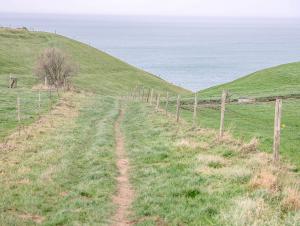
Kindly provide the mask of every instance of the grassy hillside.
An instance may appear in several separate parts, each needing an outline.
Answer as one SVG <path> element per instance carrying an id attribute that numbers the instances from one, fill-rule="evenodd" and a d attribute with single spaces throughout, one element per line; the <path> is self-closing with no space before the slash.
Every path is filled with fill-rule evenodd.
<path id="1" fill-rule="evenodd" d="M 172 93 L 190 93 L 148 73 L 127 64 L 109 55 L 82 43 L 57 35 L 40 32 L 29 32 L 25 30 L 0 29 L 0 164 L 0 191 L 6 195 L 1 196 L 0 215 L 0 224 L 11 225 L 78 225 L 88 224 L 107 225 L 111 223 L 111 218 L 117 207 L 112 201 L 112 197 L 116 192 L 117 177 L 114 132 L 114 123 L 119 112 L 117 97 L 126 93 L 137 85 L 141 85 L 163 91 L 167 90 Z M 57 47 L 67 52 L 80 67 L 79 73 L 72 81 L 77 90 L 88 92 L 76 92 L 63 94 L 59 97 L 53 92 L 50 99 L 48 91 L 41 91 L 40 96 L 41 100 L 39 109 L 39 92 L 31 88 L 38 82 L 32 74 L 35 62 L 39 54 L 47 47 Z M 10 73 L 18 78 L 18 89 L 7 89 L 8 81 Z M 21 124 L 17 121 L 17 96 L 20 100 L 20 110 Z M 13 133 L 19 127 L 20 132 Z"/>
<path id="2" fill-rule="evenodd" d="M 76 87 L 97 93 L 108 94 L 120 94 L 125 92 L 139 84 L 142 84 L 159 89 L 175 92 L 185 93 L 188 91 L 170 84 L 161 79 L 125 63 L 111 56 L 92 47 L 74 40 L 69 39 L 65 37 L 53 34 L 41 32 L 31 32 L 24 30 L 4 29 L 0 29 L 0 74 L 1 80 L 6 79 L 8 74 L 23 75 L 20 84 L 28 87 L 36 82 L 32 75 L 32 70 L 35 62 L 38 56 L 44 48 L 51 47 L 56 47 L 62 49 L 67 52 L 80 67 L 80 72 L 78 76 L 73 79 Z"/>
<path id="3" fill-rule="evenodd" d="M 154 112 L 155 105 L 150 107 L 135 102 L 128 104 L 126 117 L 123 123 L 123 127 L 127 140 L 127 148 L 132 167 L 132 182 L 137 193 L 133 206 L 133 221 L 138 225 L 221 225 L 229 226 L 238 225 L 258 225 L 262 226 L 281 225 L 299 225 L 300 210 L 285 207 L 286 203 L 285 192 L 289 186 L 299 186 L 299 177 L 291 178 L 292 172 L 280 170 L 273 165 L 269 155 L 254 151 L 248 151 L 245 142 L 241 147 L 236 141 L 227 139 L 227 142 L 216 142 L 217 131 L 197 128 L 192 129 L 190 123 L 174 124 L 175 118 L 172 114 L 166 117 L 165 112 Z M 275 188 L 279 185 L 280 189 Z"/>
<path id="4" fill-rule="evenodd" d="M 104 95 L 123 95 L 136 86 L 142 84 L 146 87 L 152 87 L 158 90 L 167 90 L 174 93 L 188 93 L 188 91 L 170 84 L 159 78 L 125 63 L 115 58 L 92 47 L 74 40 L 69 39 L 65 37 L 53 34 L 41 32 L 31 32 L 24 30 L 8 29 L 0 28 L 0 127 L 0 140 L 14 130 L 18 124 L 16 112 L 16 101 L 18 95 L 20 97 L 22 125 L 27 125 L 37 119 L 38 114 L 47 112 L 51 108 L 51 104 L 55 102 L 57 97 L 54 95 L 50 101 L 45 91 L 41 95 L 42 100 L 41 109 L 38 110 L 38 92 L 31 89 L 38 82 L 33 75 L 33 69 L 37 58 L 44 49 L 50 47 L 57 47 L 67 52 L 80 67 L 79 74 L 72 80 L 77 89 Z M 18 78 L 18 88 L 11 90 L 7 88 L 9 74 L 12 74 Z"/>
<path id="5" fill-rule="evenodd" d="M 268 152 L 272 152 L 273 138 L 274 114 L 274 102 L 269 102 L 267 103 L 245 104 L 241 105 L 232 103 L 226 105 L 225 120 L 225 130 L 231 134 L 236 138 L 243 140 L 247 142 L 256 137 L 259 141 L 259 150 Z M 300 156 L 299 152 L 300 124 L 299 120 L 300 102 L 299 100 L 292 99 L 292 100 L 283 100 L 283 106 L 281 130 L 281 150 L 280 148 L 281 157 L 293 163 L 298 167 L 294 170 L 300 170 Z M 204 128 L 208 128 L 219 129 L 220 123 L 220 106 L 210 107 L 199 106 L 197 116 L 196 123 Z M 181 109 L 182 117 L 191 122 L 192 120 L 192 110 L 191 106 L 189 109 Z M 173 106 L 173 112 L 175 112 L 175 106 Z"/>
<path id="6" fill-rule="evenodd" d="M 297 62 L 278 66 L 259 71 L 249 75 L 228 83 L 213 87 L 209 88 L 199 92 L 199 95 L 204 96 L 202 97 L 220 96 L 223 89 L 228 89 L 233 96 L 234 97 L 246 96 L 257 97 L 273 96 L 278 95 L 283 95 L 300 94 L 300 62 Z"/>
<path id="7" fill-rule="evenodd" d="M 115 166 L 113 124 L 119 112 L 114 98 L 93 97 L 80 94 L 75 94 L 66 97 L 52 115 L 42 116 L 42 122 L 35 122 L 30 129 L 21 132 L 21 136 L 15 136 L 9 139 L 7 147 L 0 147 L 0 190 L 2 194 L 0 198 L 0 219 L 1 225 L 97 225 L 107 225 L 114 210 L 111 197 L 115 191 L 115 177 L 117 173 Z"/>
<path id="8" fill-rule="evenodd" d="M 231 100 L 240 97 L 253 97 L 260 98 L 274 96 L 282 96 L 291 97 L 296 94 L 300 95 L 300 63 L 292 63 L 290 64 L 282 65 L 257 72 L 228 83 L 210 88 L 199 92 L 198 95 L 198 100 L 216 99 L 220 99 L 221 94 L 224 89 L 229 91 Z M 260 145 L 260 150 L 272 152 L 274 116 L 274 108 L 275 104 L 272 100 L 271 102 L 263 102 L 251 104 L 246 104 L 228 103 L 226 107 L 225 120 L 225 129 L 238 138 L 248 141 L 254 137 L 259 139 Z M 283 157 L 293 162 L 300 170 L 299 140 L 300 136 L 300 125 L 298 120 L 300 107 L 300 101 L 297 99 L 283 99 L 282 127 L 281 142 L 281 153 Z M 218 129 L 220 124 L 220 107 L 218 103 L 211 105 L 199 105 L 198 112 L 197 123 L 203 127 Z M 193 99 L 189 96 L 185 101 L 186 106 L 182 113 L 187 120 L 192 120 L 192 107 Z"/>
<path id="9" fill-rule="evenodd" d="M 292 168 L 273 167 L 270 155 L 256 151 L 256 147 L 249 149 L 249 145 L 232 139 L 227 142 L 216 141 L 217 131 L 195 128 L 191 129 L 191 124 L 184 122 L 177 124 L 172 115 L 167 116 L 140 101 L 131 101 L 119 100 L 118 95 L 123 94 L 138 84 L 164 91 L 169 90 L 174 98 L 175 93 L 190 94 L 186 90 L 179 88 L 84 44 L 52 34 L 1 29 L 0 34 L 0 125 L 0 138 L 12 134 L 0 143 L 0 225 L 118 225 L 130 224 L 142 225 L 298 225 L 300 217 L 299 173 L 292 172 Z M 37 82 L 32 75 L 32 68 L 35 60 L 41 50 L 50 46 L 59 47 L 69 53 L 81 66 L 80 73 L 73 81 L 77 89 L 92 92 L 68 92 L 58 97 L 54 95 L 50 100 L 47 92 L 41 92 L 42 105 L 38 109 L 38 93 L 31 88 Z M 265 126 L 272 122 L 272 114 L 263 114 L 264 110 L 273 112 L 272 105 L 263 105 L 259 108 L 253 108 L 251 104 L 242 109 L 237 106 L 226 113 L 226 128 L 229 128 L 229 112 L 241 112 L 246 116 L 238 121 L 236 117 L 232 116 L 241 128 L 237 134 L 252 137 L 254 131 L 259 131 L 262 137 L 270 138 L 269 130 L 263 130 Z M 216 128 L 219 120 L 219 109 L 201 109 L 198 119 L 201 125 Z M 16 133 L 11 133 L 18 125 L 16 118 L 16 97 L 20 97 L 22 125 L 29 125 Z M 287 125 L 296 126 L 294 112 L 298 111 L 296 102 L 285 108 L 289 110 Z M 7 89 L 7 79 L 10 72 L 19 77 L 19 87 L 15 89 Z M 297 145 L 299 138 L 290 133 L 287 137 L 290 147 Z M 247 127 L 250 113 L 256 119 L 263 121 L 258 128 L 256 120 Z M 183 110 L 180 115 L 188 120 L 192 119 L 190 110 Z M 291 157 L 290 152 L 285 148 L 285 156 Z M 125 217 L 118 218 L 118 213 L 123 213 Z M 127 203 L 128 199 L 129 203 L 127 216 Z M 175 108 L 170 104 L 170 110 Z"/>

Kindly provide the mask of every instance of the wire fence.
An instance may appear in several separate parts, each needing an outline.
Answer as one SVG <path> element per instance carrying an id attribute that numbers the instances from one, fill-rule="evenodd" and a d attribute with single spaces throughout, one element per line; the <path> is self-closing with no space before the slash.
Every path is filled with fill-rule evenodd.
<path id="1" fill-rule="evenodd" d="M 225 98 L 222 100 L 222 94 L 219 96 L 214 95 L 201 97 L 200 93 L 194 97 L 182 97 L 166 91 L 157 91 L 151 88 L 136 86 L 135 89 L 131 90 L 126 97 L 129 101 L 141 101 L 153 106 L 156 111 L 165 112 L 165 114 L 174 114 L 175 121 L 179 122 L 181 118 L 192 123 L 194 126 L 198 126 L 219 129 L 219 139 L 222 139 L 225 130 L 229 131 L 240 138 L 249 139 L 255 137 L 259 139 L 261 143 L 261 148 L 268 150 L 273 149 L 274 155 L 274 161 L 278 161 L 277 154 L 279 153 L 280 139 L 282 136 L 283 147 L 287 152 L 293 153 L 297 151 L 298 146 L 297 141 L 300 136 L 300 124 L 297 113 L 300 109 L 299 93 L 287 96 L 274 97 L 268 96 L 260 98 L 250 98 L 244 97 L 238 98 L 237 94 L 231 93 L 230 95 L 225 90 Z M 289 99 L 284 104 L 282 109 L 282 100 Z M 252 93 L 251 96 L 259 96 Z M 283 117 L 280 116 L 283 110 Z"/>
<path id="2" fill-rule="evenodd" d="M 45 90 L 30 91 L 26 90 L 26 91 L 19 90 L 16 92 L 7 92 L 6 95 L 1 95 L 0 110 L 0 140 L 9 134 L 16 129 L 20 132 L 21 128 L 31 123 L 35 120 L 42 115 L 50 114 L 51 107 L 58 101 L 58 95 L 54 93 L 50 93 L 49 91 Z"/>
<path id="3" fill-rule="evenodd" d="M 297 97 L 291 101 L 284 102 L 283 110 L 279 109 L 279 116 L 275 114 L 275 109 L 279 107 L 277 101 L 281 102 L 281 98 L 270 98 L 266 101 L 241 98 L 242 102 L 237 98 L 232 99 L 233 94 L 230 95 L 226 92 L 219 96 L 214 95 L 201 97 L 201 95 L 195 95 L 195 97 L 182 97 L 173 93 L 165 91 L 157 91 L 152 88 L 142 87 L 137 86 L 126 95 L 127 100 L 148 103 L 156 112 L 163 112 L 167 115 L 174 115 L 175 122 L 179 122 L 183 119 L 191 123 L 195 126 L 199 125 L 203 127 L 219 129 L 219 139 L 222 139 L 225 131 L 229 131 L 240 138 L 249 139 L 255 137 L 259 139 L 262 143 L 262 148 L 269 150 L 273 148 L 273 152 L 279 152 L 280 137 L 282 136 L 284 149 L 288 150 L 293 153 L 297 151 L 298 143 L 300 136 L 300 127 L 299 116 L 294 112 L 300 112 L 300 102 Z M 1 95 L 0 100 L 0 139 L 11 133 L 14 130 L 19 129 L 27 125 L 36 120 L 39 116 L 44 115 L 51 114 L 51 109 L 54 103 L 56 103 L 58 96 L 53 93 L 50 95 L 49 91 L 38 91 L 17 92 L 10 95 Z M 282 123 L 281 120 L 281 111 L 283 111 Z"/>

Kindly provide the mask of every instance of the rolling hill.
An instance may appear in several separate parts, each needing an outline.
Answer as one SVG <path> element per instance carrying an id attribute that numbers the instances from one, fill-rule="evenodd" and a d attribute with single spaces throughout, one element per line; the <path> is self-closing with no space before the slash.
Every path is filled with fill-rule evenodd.
<path id="1" fill-rule="evenodd" d="M 260 144 L 259 146 L 260 150 L 272 152 L 274 117 L 274 99 L 277 97 L 282 97 L 283 101 L 281 139 L 281 152 L 282 156 L 295 164 L 299 170 L 300 166 L 299 143 L 300 132 L 299 129 L 300 125 L 298 120 L 300 108 L 300 62 L 296 62 L 277 66 L 259 71 L 225 84 L 220 85 L 200 91 L 197 94 L 200 105 L 198 111 L 197 123 L 204 127 L 218 129 L 220 122 L 220 113 L 219 102 L 214 100 L 220 100 L 222 90 L 228 90 L 230 100 L 226 105 L 225 120 L 226 129 L 237 138 L 248 141 L 253 138 L 257 138 Z M 185 98 L 185 109 L 183 109 L 183 114 L 187 120 L 192 120 L 192 113 L 193 97 L 190 96 Z M 256 102 L 249 104 L 239 104 L 235 101 L 240 97 L 255 98 Z M 212 105 L 200 104 L 212 99 Z"/>
<path id="2" fill-rule="evenodd" d="M 239 97 L 243 96 L 254 97 L 282 96 L 291 95 L 300 95 L 300 62 L 286 64 L 262 70 L 251 74 L 228 83 L 223 84 L 200 91 L 198 95 L 205 97 L 216 96 L 220 96 L 223 89 L 229 90 L 233 97 Z"/>
<path id="3" fill-rule="evenodd" d="M 139 99 L 132 101 L 120 100 L 119 96 L 125 94 L 138 84 L 164 92 L 168 90 L 174 98 L 178 93 L 189 96 L 190 92 L 134 67 L 87 45 L 61 36 L 40 32 L 29 32 L 25 30 L 0 29 L 0 138 L 4 138 L 0 145 L 0 225 L 260 225 L 298 225 L 300 217 L 299 173 L 297 168 L 287 167 L 274 167 L 270 155 L 258 151 L 256 146 L 249 151 L 249 144 L 232 139 L 219 143 L 216 130 L 200 128 L 196 128 L 182 119 L 191 120 L 192 112 L 185 108 L 181 109 L 181 121 L 177 124 L 173 115 L 157 109 Z M 32 70 L 35 60 L 40 52 L 46 47 L 55 47 L 65 50 L 80 66 L 80 71 L 73 81 L 76 91 L 62 93 L 59 97 L 44 90 L 31 89 L 38 81 L 32 76 Z M 236 136 L 250 139 L 254 136 L 259 138 L 262 144 L 259 148 L 269 150 L 272 137 L 273 106 L 271 102 L 255 105 L 228 105 L 225 120 L 226 128 Z M 283 133 L 283 156 L 292 159 L 300 167 L 300 159 L 296 148 L 299 142 L 299 122 L 297 113 L 300 109 L 298 100 L 288 100 L 284 105 L 284 121 L 286 129 Z M 218 128 L 219 119 L 219 108 L 201 108 L 197 118 L 197 123 L 204 127 Z M 14 74 L 19 80 L 17 89 L 7 89 L 7 79 L 10 73 Z M 241 85 L 232 85 L 238 92 L 239 86 L 246 87 L 250 85 L 246 82 Z M 210 92 L 217 93 L 223 88 L 214 88 Z M 169 110 L 175 110 L 174 102 L 170 103 Z M 16 104 L 16 100 L 20 100 L 20 112 Z M 18 123 L 18 111 L 23 123 Z M 258 92 L 265 93 L 262 87 Z"/>
<path id="4" fill-rule="evenodd" d="M 75 62 L 79 64 L 80 70 L 79 75 L 74 78 L 74 82 L 77 88 L 101 94 L 123 94 L 138 85 L 144 85 L 149 87 L 153 87 L 159 90 L 168 90 L 177 93 L 188 93 L 188 91 L 173 85 L 157 77 L 132 66 L 92 47 L 74 40 L 59 35 L 42 32 L 32 32 L 22 29 L 12 29 L 2 28 L 0 31 L 0 80 L 7 79 L 8 74 L 14 74 L 21 77 L 20 84 L 24 86 L 32 86 L 36 81 L 32 75 L 33 67 L 38 56 L 45 48 L 54 47 L 60 48 L 70 55 Z"/>
<path id="5" fill-rule="evenodd" d="M 120 96 L 125 94 L 138 85 L 156 89 L 158 91 L 168 91 L 172 93 L 190 93 L 189 91 L 171 84 L 158 77 L 134 67 L 116 58 L 85 44 L 59 35 L 43 32 L 31 32 L 25 29 L 18 29 L 0 28 L 0 123 L 1 127 L 0 132 L 0 140 L 11 132 L 15 130 L 18 124 L 16 120 L 16 100 L 18 95 L 21 99 L 22 121 L 22 125 L 27 125 L 37 119 L 38 93 L 31 88 L 36 84 L 39 83 L 33 75 L 33 69 L 36 61 L 39 55 L 45 48 L 54 47 L 61 49 L 67 53 L 79 66 L 79 74 L 73 78 L 73 84 L 79 90 L 101 95 L 112 96 Z M 41 108 L 39 113 L 44 113 L 48 111 L 51 106 L 46 92 L 42 92 L 41 97 L 42 101 Z M 8 79 L 10 74 L 18 78 L 18 89 L 7 89 Z M 55 97 L 50 101 L 55 103 Z"/>

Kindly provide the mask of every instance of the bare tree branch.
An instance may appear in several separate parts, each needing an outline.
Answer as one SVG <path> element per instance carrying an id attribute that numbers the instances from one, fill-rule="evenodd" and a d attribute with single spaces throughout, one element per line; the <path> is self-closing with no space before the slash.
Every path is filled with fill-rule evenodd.
<path id="1" fill-rule="evenodd" d="M 55 48 L 46 48 L 43 52 L 39 57 L 37 61 L 34 73 L 37 77 L 43 81 L 47 78 L 48 85 L 53 86 L 58 90 L 58 88 L 62 87 L 66 88 L 69 84 L 69 78 L 77 74 L 78 68 L 71 60 L 69 56 L 65 54 L 62 50 Z"/>

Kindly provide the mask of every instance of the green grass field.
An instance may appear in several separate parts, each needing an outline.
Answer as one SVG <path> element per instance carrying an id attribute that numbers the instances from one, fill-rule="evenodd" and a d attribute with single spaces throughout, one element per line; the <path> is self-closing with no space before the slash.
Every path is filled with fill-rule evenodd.
<path id="1" fill-rule="evenodd" d="M 116 151 L 116 138 L 114 125 L 119 115 L 120 105 L 125 113 L 124 120 L 120 121 L 130 168 L 128 177 L 134 192 L 134 197 L 128 218 L 129 222 L 135 225 L 287 225 L 298 226 L 300 221 L 300 194 L 299 173 L 294 168 L 276 167 L 272 164 L 270 155 L 255 151 L 243 152 L 244 145 L 232 140 L 228 142 L 218 142 L 216 130 L 199 128 L 192 128 L 190 106 L 181 111 L 181 117 L 188 122 L 175 123 L 174 117 L 155 112 L 153 107 L 139 101 L 132 102 L 119 99 L 137 85 L 152 88 L 164 95 L 169 90 L 171 97 L 181 93 L 189 102 L 191 92 L 168 83 L 157 77 L 138 69 L 85 44 L 57 35 L 40 32 L 30 32 L 22 30 L 0 29 L 0 140 L 5 140 L 0 145 L 0 225 L 113 225 L 113 215 L 118 211 L 118 205 L 113 201 L 120 184 L 117 164 L 120 160 Z M 32 89 L 38 82 L 32 74 L 35 60 L 41 51 L 48 47 L 63 48 L 80 66 L 79 74 L 72 80 L 77 92 L 63 93 L 59 96 L 53 94 L 51 101 L 48 92 L 41 92 L 42 104 L 38 112 L 38 91 Z M 226 128 L 235 136 L 248 140 L 255 136 L 261 140 L 260 149 L 269 151 L 272 140 L 274 106 L 271 102 L 252 105 L 242 105 L 230 104 L 226 113 Z M 297 113 L 299 109 L 299 100 L 285 100 L 283 111 L 282 152 L 284 157 L 299 165 L 299 156 L 296 149 L 299 139 Z M 203 127 L 218 128 L 219 118 L 219 109 L 199 109 L 197 123 Z M 18 125 L 16 118 L 16 99 L 18 95 L 21 100 L 22 129 L 19 136 L 16 132 Z M 17 89 L 7 89 L 9 73 L 19 78 Z M 223 88 L 218 87 L 198 94 L 208 98 L 212 95 L 217 95 Z M 292 74 L 297 72 L 293 64 L 287 68 Z M 270 92 L 275 83 L 266 87 L 266 93 Z M 232 90 L 239 95 L 247 95 L 237 91 L 238 85 Z M 297 82 L 293 83 L 293 93 L 297 88 Z M 289 89 L 287 84 L 282 93 L 287 93 Z M 174 112 L 174 104 L 168 109 Z M 253 94 L 257 92 L 253 84 Z M 265 93 L 259 88 L 261 96 Z M 242 87 L 248 86 L 246 81 Z"/>
<path id="2" fill-rule="evenodd" d="M 154 87 L 158 90 L 168 90 L 177 93 L 188 93 L 188 91 L 170 84 L 159 78 L 125 63 L 107 54 L 87 45 L 65 37 L 49 33 L 37 32 L 30 32 L 22 30 L 0 29 L 0 75 L 2 79 L 6 78 L 11 73 L 17 75 L 23 75 L 22 79 L 18 83 L 30 86 L 36 82 L 32 75 L 34 65 L 38 56 L 45 48 L 54 47 L 60 48 L 70 55 L 75 62 L 79 64 L 80 70 L 79 74 L 74 79 L 74 84 L 77 88 L 100 94 L 111 95 L 121 95 L 126 93 L 132 89 L 137 85 L 145 84 L 149 87 Z"/>
<path id="3" fill-rule="evenodd" d="M 0 219 L 1 225 L 30 225 L 43 223 L 45 225 L 76 225 L 89 224 L 106 225 L 109 221 L 109 216 L 113 213 L 114 207 L 111 202 L 111 197 L 115 190 L 115 177 L 117 173 L 115 165 L 113 123 L 118 113 L 116 102 L 113 98 L 103 98 L 99 97 L 89 98 L 81 96 L 74 96 L 71 101 L 72 105 L 77 105 L 79 116 L 73 117 L 66 115 L 56 116 L 57 126 L 46 132 L 36 134 L 33 139 L 27 140 L 22 135 L 19 149 L 8 153 L 1 153 L 0 158 L 0 190 L 2 194 L 0 198 Z"/>
<path id="4" fill-rule="evenodd" d="M 11 132 L 15 131 L 18 124 L 16 114 L 16 101 L 18 95 L 21 99 L 22 125 L 27 125 L 37 119 L 38 99 L 38 91 L 32 91 L 32 87 L 39 82 L 33 75 L 33 69 L 36 61 L 39 55 L 45 48 L 54 47 L 60 48 L 70 55 L 74 62 L 80 66 L 79 74 L 73 79 L 73 83 L 77 89 L 101 95 L 123 95 L 132 90 L 135 86 L 144 84 L 148 87 L 154 87 L 158 90 L 168 90 L 174 93 L 189 93 L 188 91 L 170 84 L 161 79 L 125 63 L 94 48 L 87 45 L 65 37 L 48 33 L 38 32 L 30 32 L 23 30 L 6 29 L 0 28 L 0 121 L 0 140 Z M 42 101 L 40 113 L 46 113 L 51 106 L 46 92 L 42 92 Z M 7 88 L 10 73 L 18 78 L 18 88 L 13 90 Z M 56 103 L 56 97 L 54 96 L 50 103 Z"/>
<path id="5" fill-rule="evenodd" d="M 257 97 L 280 96 L 300 94 L 300 64 L 298 61 L 297 63 L 293 63 L 282 65 L 275 67 L 262 70 L 249 75 L 228 83 L 206 89 L 199 92 L 199 95 L 204 98 L 213 96 L 215 97 L 219 97 L 224 89 L 229 91 L 233 98 L 240 97 Z"/>
<path id="6" fill-rule="evenodd" d="M 300 63 L 293 63 L 282 65 L 257 72 L 228 83 L 203 90 L 197 93 L 197 97 L 199 101 L 220 100 L 222 91 L 228 89 L 230 100 L 235 100 L 240 97 L 261 98 L 281 96 L 289 98 L 283 100 L 281 147 L 281 153 L 283 158 L 294 163 L 299 171 L 300 167 L 300 161 L 299 140 L 300 136 L 299 123 L 299 119 L 300 103 L 299 99 L 293 99 L 292 97 L 300 94 Z M 253 138 L 258 138 L 260 143 L 259 150 L 272 152 L 274 117 L 274 112 L 275 104 L 272 100 L 271 102 L 261 102 L 253 104 L 241 104 L 233 103 L 227 104 L 227 110 L 225 114 L 225 129 L 238 138 L 247 142 Z M 197 125 L 207 128 L 219 129 L 220 121 L 220 107 L 218 103 L 214 103 L 213 106 L 200 105 L 198 109 L 197 120 Z M 193 113 L 193 97 L 184 95 L 182 99 L 183 108 L 181 112 L 184 119 L 191 122 Z M 172 104 L 170 104 L 170 111 L 175 112 L 175 97 L 173 96 Z"/>
<path id="7" fill-rule="evenodd" d="M 280 200 L 283 194 L 273 196 L 264 189 L 252 189 L 249 185 L 253 173 L 261 167 L 267 170 L 269 166 L 265 161 L 258 163 L 257 153 L 243 154 L 229 144 L 216 143 L 216 134 L 211 131 L 192 129 L 191 124 L 184 124 L 177 125 L 173 116 L 167 117 L 162 113 L 155 113 L 154 106 L 149 107 L 139 103 L 130 103 L 127 109 L 127 113 L 123 125 L 127 140 L 127 147 L 132 167 L 132 182 L 138 194 L 133 205 L 134 214 L 132 218 L 136 225 L 246 225 L 298 225 L 299 212 L 290 212 L 286 213 Z"/>
<path id="8" fill-rule="evenodd" d="M 253 138 L 258 138 L 260 143 L 259 148 L 260 150 L 272 153 L 274 122 L 274 113 L 275 105 L 273 101 L 268 103 L 244 104 L 238 104 L 234 103 L 226 105 L 225 120 L 225 130 L 231 133 L 235 137 L 248 142 Z M 300 101 L 296 99 L 289 100 L 283 100 L 283 104 L 281 136 L 281 152 L 283 159 L 293 162 L 296 166 L 298 171 L 300 168 L 300 163 L 299 140 L 300 136 L 299 123 Z M 220 125 L 220 106 L 212 107 L 202 107 L 200 106 L 197 112 L 196 124 L 204 128 L 213 128 L 218 130 Z M 186 109 L 181 109 L 181 116 L 187 121 L 192 122 L 193 113 L 192 108 Z M 170 107 L 170 111 L 175 112 L 175 102 Z"/>
<path id="9" fill-rule="evenodd" d="M 39 91 L 37 90 L 34 91 L 29 87 L 34 84 L 32 83 L 23 75 L 19 75 L 18 78 L 22 81 L 27 81 L 28 83 L 23 84 L 19 85 L 17 89 L 8 89 L 8 77 L 0 75 L 0 142 L 5 137 L 11 133 L 16 130 L 16 128 L 28 125 L 38 119 L 39 115 L 45 115 L 57 101 L 58 97 L 56 93 L 53 93 L 50 98 L 48 91 L 41 91 L 39 100 Z M 18 96 L 20 101 L 20 118 L 21 120 L 19 124 L 18 118 L 17 109 L 17 100 Z"/>

